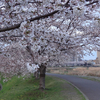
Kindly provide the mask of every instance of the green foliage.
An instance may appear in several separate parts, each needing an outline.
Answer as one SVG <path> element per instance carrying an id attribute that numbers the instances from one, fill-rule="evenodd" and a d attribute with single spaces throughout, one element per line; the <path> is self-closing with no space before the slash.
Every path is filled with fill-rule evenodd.
<path id="1" fill-rule="evenodd" d="M 0 100 L 74 100 L 69 98 L 71 97 L 69 97 L 67 98 L 68 93 L 67 95 L 65 94 L 65 97 L 62 93 L 62 91 L 65 89 L 63 88 L 62 87 L 63 84 L 69 84 L 65 81 L 60 79 L 47 76 L 46 77 L 46 89 L 43 91 L 42 91 L 38 89 L 39 85 L 39 80 L 35 79 L 33 76 L 23 79 L 23 77 L 18 78 L 17 76 L 14 76 L 12 79 L 7 82 L 3 83 L 2 81 L 3 88 L 0 92 Z M 67 91 L 68 92 L 69 90 L 70 89 L 66 89 Z M 78 99 L 81 100 L 86 100 L 84 99 Z M 66 91 L 64 92 L 65 93 L 66 93 Z"/>

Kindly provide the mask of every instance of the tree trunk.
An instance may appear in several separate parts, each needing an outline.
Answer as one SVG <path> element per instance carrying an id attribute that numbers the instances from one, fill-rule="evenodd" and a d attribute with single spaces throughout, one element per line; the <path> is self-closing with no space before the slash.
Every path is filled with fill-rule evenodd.
<path id="1" fill-rule="evenodd" d="M 39 79 L 39 70 L 38 70 L 34 73 L 35 79 Z"/>
<path id="2" fill-rule="evenodd" d="M 40 68 L 40 80 L 39 89 L 44 90 L 45 88 L 45 77 L 46 67 L 43 65 L 41 65 Z"/>
<path id="3" fill-rule="evenodd" d="M 0 90 L 2 90 L 2 85 L 0 83 Z"/>

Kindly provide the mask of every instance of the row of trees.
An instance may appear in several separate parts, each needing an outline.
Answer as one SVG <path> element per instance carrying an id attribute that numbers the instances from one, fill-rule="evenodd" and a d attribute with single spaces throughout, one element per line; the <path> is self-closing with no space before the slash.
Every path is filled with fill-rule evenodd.
<path id="1" fill-rule="evenodd" d="M 83 53 L 82 51 L 84 50 L 89 52 L 90 54 L 92 50 L 96 50 L 99 49 L 100 43 L 100 12 L 99 13 L 100 5 L 100 1 L 98 0 L 1 0 L 0 3 L 0 39 L 2 43 L 1 46 L 1 54 L 2 58 L 8 59 L 4 66 L 0 66 L 3 71 L 8 73 L 12 72 L 12 75 L 20 71 L 22 73 L 23 71 L 25 75 L 27 72 L 26 67 L 26 63 L 35 64 L 39 66 L 40 76 L 40 86 L 38 86 L 42 89 L 45 89 L 45 75 L 46 67 L 52 63 L 57 64 L 64 63 L 58 60 L 64 56 L 62 60 L 63 62 L 64 57 L 67 57 L 76 50 L 78 54 Z M 9 71 L 7 71 L 7 66 L 10 66 Z M 5 61 L 0 61 L 3 62 Z"/>

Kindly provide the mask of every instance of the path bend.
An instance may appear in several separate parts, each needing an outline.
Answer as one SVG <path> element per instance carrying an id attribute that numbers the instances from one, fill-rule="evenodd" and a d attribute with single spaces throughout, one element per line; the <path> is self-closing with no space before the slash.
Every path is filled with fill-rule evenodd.
<path id="1" fill-rule="evenodd" d="M 98 82 L 94 81 L 81 78 L 76 76 L 66 75 L 57 74 L 47 73 L 47 75 L 58 77 L 68 81 L 74 85 L 78 88 L 87 96 L 89 100 L 100 100 L 100 82 Z"/>

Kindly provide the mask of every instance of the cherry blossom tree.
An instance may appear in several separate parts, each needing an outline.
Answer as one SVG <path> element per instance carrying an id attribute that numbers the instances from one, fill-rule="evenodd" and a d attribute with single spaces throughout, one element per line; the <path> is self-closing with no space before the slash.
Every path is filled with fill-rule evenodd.
<path id="1" fill-rule="evenodd" d="M 62 62 L 57 59 L 62 56 L 60 55 L 64 55 L 69 56 L 75 49 L 79 55 L 82 50 L 85 50 L 89 52 L 93 50 L 97 50 L 100 46 L 100 17 L 100 1 L 98 0 L 1 0 L 0 3 L 0 39 L 4 44 L 7 43 L 10 45 L 14 43 L 18 43 L 19 44 L 28 51 L 28 52 L 31 57 L 33 64 L 38 64 L 40 69 L 40 88 L 45 89 L 45 74 L 46 66 L 48 66 L 48 63 L 54 61 L 54 63 L 60 63 Z M 19 62 L 24 64 L 26 64 L 21 61 Z"/>
<path id="2" fill-rule="evenodd" d="M 1 73 L 5 73 L 6 76 L 4 77 L 12 77 L 14 75 L 22 75 L 20 74 L 25 75 L 26 74 L 29 69 L 29 68 L 26 67 L 27 62 L 28 63 L 32 63 L 32 58 L 25 48 L 21 47 L 19 44 L 15 43 L 11 44 L 13 45 L 9 45 L 4 48 L 0 55 L 0 71 Z"/>

